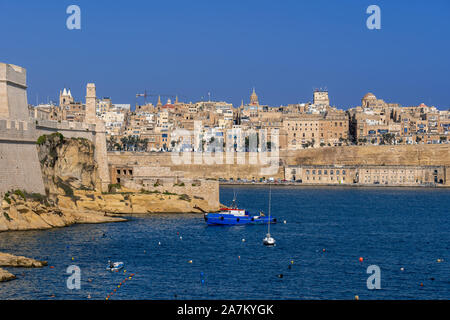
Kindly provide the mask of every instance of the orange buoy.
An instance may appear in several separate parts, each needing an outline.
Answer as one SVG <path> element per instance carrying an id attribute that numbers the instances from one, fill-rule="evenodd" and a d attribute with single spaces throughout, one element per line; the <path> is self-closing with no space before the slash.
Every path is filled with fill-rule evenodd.
<path id="1" fill-rule="evenodd" d="M 364 258 L 363 260 L 363 257 L 360 257 L 359 260 L 361 262 L 363 262 Z"/>

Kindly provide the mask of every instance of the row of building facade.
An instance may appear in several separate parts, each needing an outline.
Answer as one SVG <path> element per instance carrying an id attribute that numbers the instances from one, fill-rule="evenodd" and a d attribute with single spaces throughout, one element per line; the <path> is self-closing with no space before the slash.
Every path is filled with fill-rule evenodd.
<path id="1" fill-rule="evenodd" d="M 450 185 L 450 168 L 443 166 L 350 166 L 343 165 L 341 166 L 336 165 L 300 165 L 296 166 L 286 166 L 284 169 L 285 180 L 306 184 L 319 185 L 341 184 L 344 185 L 372 185 L 395 186 L 429 186 Z"/>
<path id="2" fill-rule="evenodd" d="M 159 97 L 156 105 L 149 103 L 138 105 L 132 111 L 130 104 L 114 104 L 110 98 L 97 99 L 97 117 L 103 119 L 107 128 L 108 150 L 155 151 L 168 151 L 185 146 L 186 142 L 174 137 L 174 130 L 194 131 L 196 122 L 201 122 L 200 142 L 195 145 L 191 140 L 191 149 L 195 151 L 208 149 L 208 145 L 213 144 L 217 149 L 217 141 L 228 142 L 229 137 L 236 139 L 234 132 L 249 132 L 253 130 L 266 130 L 270 138 L 271 132 L 276 132 L 279 138 L 278 147 L 282 150 L 297 150 L 301 149 L 354 144 L 360 145 L 401 144 L 428 144 L 449 143 L 450 119 L 450 112 L 421 104 L 413 107 L 403 107 L 398 104 L 388 103 L 369 93 L 362 98 L 361 105 L 347 110 L 338 109 L 330 105 L 328 92 L 324 90 L 314 90 L 312 102 L 275 107 L 261 105 L 254 89 L 247 104 L 242 103 L 237 109 L 230 103 L 220 101 L 180 102 L 176 96 L 173 103 L 169 98 L 164 105 Z M 35 118 L 52 120 L 82 122 L 85 114 L 85 104 L 75 101 L 69 89 L 60 92 L 59 105 L 41 105 L 30 108 L 30 114 Z"/>

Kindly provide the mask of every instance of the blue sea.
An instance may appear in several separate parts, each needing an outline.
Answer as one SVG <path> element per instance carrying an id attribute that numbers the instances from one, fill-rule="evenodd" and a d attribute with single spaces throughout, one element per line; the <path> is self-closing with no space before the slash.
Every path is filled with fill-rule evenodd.
<path id="1" fill-rule="evenodd" d="M 261 244 L 268 227 L 263 225 L 239 226 L 206 226 L 201 214 L 165 214 L 129 215 L 129 222 L 79 225 L 43 231 L 12 232 L 0 233 L 0 251 L 46 260 L 50 266 L 39 269 L 5 268 L 17 276 L 16 280 L 0 284 L 0 299 L 126 299 L 354 299 L 356 294 L 362 299 L 450 299 L 450 189 L 436 189 L 313 187 L 272 187 L 272 213 L 280 222 L 271 226 L 271 232 L 278 244 L 274 247 L 266 247 Z M 221 203 L 230 204 L 235 191 L 239 206 L 257 214 L 259 210 L 268 211 L 269 188 L 265 186 L 221 187 Z M 380 267 L 381 290 L 367 289 L 367 269 L 371 264 Z M 67 267 L 77 265 L 81 271 L 81 289 L 67 289 Z M 107 260 L 125 262 L 125 270 L 113 273 L 106 271 Z"/>

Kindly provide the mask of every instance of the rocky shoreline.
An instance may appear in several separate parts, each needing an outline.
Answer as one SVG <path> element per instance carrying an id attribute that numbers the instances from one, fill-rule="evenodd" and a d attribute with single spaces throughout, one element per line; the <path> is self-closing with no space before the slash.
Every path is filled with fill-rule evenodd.
<path id="1" fill-rule="evenodd" d="M 38 268 L 42 267 L 47 266 L 47 262 L 33 259 L 22 256 L 16 256 L 11 254 L 5 253 L 0 253 L 0 267 L 11 267 L 34 268 Z M 16 279 L 16 276 L 8 271 L 0 268 L 0 282 L 10 281 Z"/>
<path id="2" fill-rule="evenodd" d="M 123 218 L 107 216 L 103 213 L 86 210 L 75 210 L 68 208 L 60 208 L 54 205 L 49 204 L 45 199 L 31 199 L 19 191 L 14 192 L 16 193 L 6 195 L 2 201 L 0 213 L 0 231 L 9 231 L 38 230 L 69 226 L 78 223 L 94 223 L 117 222 L 128 221 Z"/>

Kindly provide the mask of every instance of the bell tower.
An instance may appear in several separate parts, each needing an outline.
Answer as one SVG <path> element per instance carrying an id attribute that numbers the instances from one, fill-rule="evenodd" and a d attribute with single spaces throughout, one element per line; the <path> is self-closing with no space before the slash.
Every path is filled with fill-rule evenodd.
<path id="1" fill-rule="evenodd" d="M 87 84 L 86 99 L 86 105 L 85 122 L 91 124 L 95 124 L 96 122 L 96 88 L 94 83 L 89 83 Z"/>

